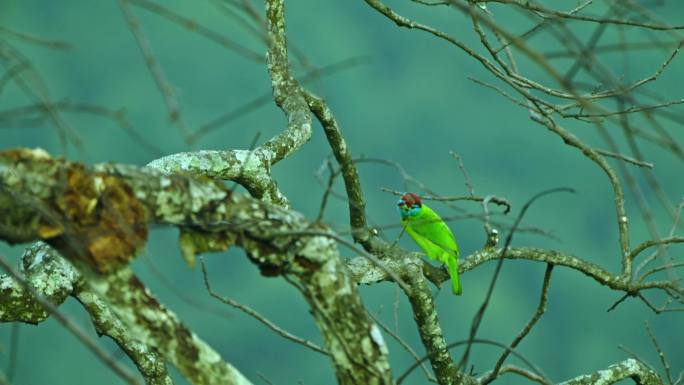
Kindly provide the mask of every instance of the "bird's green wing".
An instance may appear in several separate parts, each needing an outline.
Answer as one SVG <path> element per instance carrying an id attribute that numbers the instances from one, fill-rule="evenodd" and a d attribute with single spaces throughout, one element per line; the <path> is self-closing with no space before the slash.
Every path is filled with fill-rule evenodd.
<path id="1" fill-rule="evenodd" d="M 413 227 L 409 225 L 410 226 L 406 226 L 406 231 L 416 243 L 425 253 L 429 258 L 433 259 L 438 260 L 443 263 L 447 263 L 445 259 L 442 255 L 444 253 L 444 249 L 440 246 L 432 242 L 421 234 L 417 233 Z"/>
<path id="2" fill-rule="evenodd" d="M 444 251 L 451 253 L 457 257 L 459 254 L 458 246 L 452 232 L 446 223 L 433 211 L 424 204 L 420 214 L 408 222 L 408 226 L 418 235 L 428 240 L 433 244 L 438 246 Z M 436 255 L 432 255 L 426 250 L 430 257 L 436 259 L 441 259 Z"/>

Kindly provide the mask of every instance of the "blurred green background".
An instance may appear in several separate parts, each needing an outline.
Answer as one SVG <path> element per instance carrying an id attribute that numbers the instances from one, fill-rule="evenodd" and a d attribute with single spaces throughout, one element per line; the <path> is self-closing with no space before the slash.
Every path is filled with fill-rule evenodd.
<path id="1" fill-rule="evenodd" d="M 400 29 L 360 1 L 291 1 L 287 5 L 288 41 L 316 68 L 361 55 L 362 64 L 320 78 L 308 85 L 329 101 L 354 155 L 398 161 L 408 173 L 442 195 L 467 194 L 463 176 L 449 151 L 461 155 L 478 195 L 494 194 L 511 200 L 514 216 L 529 197 L 546 188 L 572 186 L 578 193 L 548 196 L 532 207 L 523 224 L 550 231 L 554 238 L 521 231 L 514 239 L 515 246 L 545 247 L 573 254 L 618 272 L 618 245 L 612 192 L 606 177 L 595 165 L 528 117 L 528 112 L 490 90 L 468 80 L 468 76 L 498 84 L 473 58 L 425 33 Z M 0 30 L 3 52 L 20 51 L 40 74 L 52 100 L 92 104 L 122 110 L 138 134 L 167 154 L 194 149 L 247 149 L 258 131 L 261 143 L 284 128 L 285 118 L 272 102 L 203 136 L 193 148 L 185 145 L 178 126 L 171 124 L 162 98 L 115 1 L 0 1 L 0 26 L 71 44 L 70 50 L 57 50 L 29 44 Z M 643 303 L 630 298 L 609 314 L 605 310 L 621 296 L 576 272 L 559 267 L 554 271 L 547 312 L 518 350 L 541 368 L 555 382 L 600 369 L 629 357 L 617 345 L 623 345 L 661 371 L 656 353 L 643 326 L 650 321 L 675 374 L 684 369 L 684 316 L 680 313 L 653 314 Z M 260 374 L 276 384 L 331 384 L 336 381 L 330 364 L 323 356 L 286 341 L 244 314 L 215 303 L 204 290 L 200 269 L 189 270 L 178 254 L 176 229 L 154 229 L 146 251 L 133 266 L 156 295 L 196 332 L 256 384 L 263 384 Z M 271 91 L 266 65 L 248 60 L 145 9 L 132 5 L 155 55 L 174 87 L 184 119 L 192 130 Z M 0 147 L 42 147 L 52 154 L 91 163 L 112 161 L 142 165 L 159 156 L 123 131 L 115 121 L 92 114 L 65 111 L 60 114 L 84 145 L 65 150 L 48 119 L 0 121 Z M 21 325 L 16 384 L 117 384 L 122 382 L 52 319 L 38 326 Z M 293 333 L 322 344 L 300 295 L 280 279 L 266 279 L 238 249 L 205 257 L 215 290 L 252 307 Z M 507 261 L 478 336 L 509 343 L 529 319 L 537 305 L 544 269 L 542 264 L 523 261 Z M 295 208 L 314 219 L 324 190 L 314 175 L 330 152 L 320 127 L 315 127 L 313 138 L 303 149 L 273 168 L 280 186 Z M 489 264 L 463 275 L 464 296 L 456 298 L 445 289 L 437 295 L 440 315 L 448 341 L 466 339 L 471 321 L 484 296 L 495 265 Z M 399 172 L 381 164 L 359 164 L 370 219 L 390 241 L 399 235 L 394 197 L 380 188 L 406 189 Z M 209 1 L 173 1 L 162 4 L 262 54 L 263 44 Z M 421 6 L 410 2 L 392 2 L 398 11 L 445 30 L 474 47 L 480 46 L 469 19 L 453 9 Z M 671 201 L 676 205 L 683 195 L 682 163 L 672 154 L 646 142 L 644 152 Z M 669 54 L 669 50 L 642 50 L 629 57 L 626 67 L 622 55 L 606 55 L 601 62 L 627 81 L 650 76 Z M 359 287 L 368 309 L 394 328 L 393 305 L 397 292 L 392 284 Z M 465 257 L 484 244 L 484 233 L 479 220 L 461 219 L 450 222 Z M 679 57 L 649 89 L 668 99 L 682 98 L 684 62 Z M 519 34 L 533 24 L 529 19 L 505 7 L 490 5 L 500 24 Z M 684 24 L 684 2 L 646 2 L 648 9 L 675 24 Z M 423 354 L 406 301 L 400 294 L 398 332 Z M 1 111 L 35 103 L 12 81 L 0 93 Z M 499 348 L 477 345 L 472 358 L 475 373 L 490 370 L 500 353 Z M 627 194 L 633 245 L 650 237 L 631 194 Z M 343 233 L 347 228 L 346 202 L 333 198 L 324 221 Z M 589 144 L 606 147 L 591 124 L 568 120 L 562 124 Z M 387 335 L 394 373 L 400 374 L 413 360 Z M 669 232 L 672 220 L 647 191 L 661 235 Z M 95 335 L 81 306 L 71 299 L 62 309 Z M 528 42 L 541 53 L 561 48 L 555 40 L 542 32 Z M 7 366 L 10 325 L 0 324 L 0 365 Z M 522 69 L 532 78 L 548 81 L 538 69 L 519 56 Z M 592 35 L 594 24 L 567 23 L 581 37 Z M 22 248 L 0 244 L 0 252 L 18 262 Z M 431 205 L 445 216 L 462 216 L 462 211 L 437 203 Z M 665 127 L 681 144 L 682 128 L 665 121 Z M 467 202 L 454 205 L 471 213 L 481 213 L 479 205 Z M 544 4 L 561 9 L 575 7 L 575 2 L 549 1 Z M 575 59 L 553 59 L 552 64 L 567 70 Z M 426 381 L 417 370 L 406 383 L 423 385 Z M 527 383 L 509 375 L 499 382 L 509 384 Z M 413 251 L 418 248 L 404 236 L 399 242 Z M 601 1 L 589 13 L 599 15 L 606 9 Z M 614 42 L 619 33 L 611 30 L 604 41 Z M 108 339 L 99 340 L 113 352 L 118 350 Z M 295 64 L 297 75 L 306 73 L 306 66 Z M 672 256 L 681 258 L 681 249 L 673 248 Z M 339 180 L 334 191 L 344 193 Z M 187 383 L 173 372 L 178 384 Z M 610 128 L 620 138 L 619 126 Z M 206 309 L 220 309 L 224 316 Z"/>

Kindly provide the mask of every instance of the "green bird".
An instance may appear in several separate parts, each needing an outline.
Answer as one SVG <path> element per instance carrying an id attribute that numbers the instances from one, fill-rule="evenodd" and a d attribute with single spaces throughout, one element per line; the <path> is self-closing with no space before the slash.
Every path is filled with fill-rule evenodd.
<path id="1" fill-rule="evenodd" d="M 458 275 L 458 265 L 459 249 L 453 234 L 449 227 L 435 212 L 422 202 L 419 196 L 413 193 L 407 193 L 397 202 L 402 224 L 409 235 L 423 250 L 428 257 L 446 265 L 451 278 L 453 294 L 461 295 L 462 291 Z"/>

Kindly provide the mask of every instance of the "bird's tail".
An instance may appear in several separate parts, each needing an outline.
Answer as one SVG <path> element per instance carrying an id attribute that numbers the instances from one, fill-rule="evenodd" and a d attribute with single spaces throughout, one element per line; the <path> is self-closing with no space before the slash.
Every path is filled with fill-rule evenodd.
<path id="1" fill-rule="evenodd" d="M 452 290 L 455 295 L 462 295 L 462 290 L 458 274 L 458 257 L 451 255 L 448 259 L 448 268 L 451 280 Z"/>

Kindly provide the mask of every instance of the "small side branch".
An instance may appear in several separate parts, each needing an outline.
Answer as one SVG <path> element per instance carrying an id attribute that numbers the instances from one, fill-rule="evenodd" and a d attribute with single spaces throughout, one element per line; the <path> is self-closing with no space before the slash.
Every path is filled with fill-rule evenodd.
<path id="1" fill-rule="evenodd" d="M 190 131 L 181 114 L 181 110 L 172 86 L 158 61 L 152 52 L 149 42 L 140 25 L 140 22 L 129 6 L 128 0 L 118 0 L 118 4 L 129 28 L 132 33 L 156 84 L 162 96 L 169 114 L 170 121 L 178 125 L 185 140 L 187 141 L 190 135 Z"/>
<path id="2" fill-rule="evenodd" d="M 594 150 L 599 154 L 617 159 L 636 165 L 640 167 L 649 168 L 649 169 L 654 167 L 653 163 L 638 160 L 623 154 L 615 153 L 604 150 L 598 149 Z"/>
<path id="3" fill-rule="evenodd" d="M 105 335 L 113 339 L 117 344 L 135 364 L 139 371 L 143 376 L 147 385 L 173 385 L 173 382 L 167 371 L 164 357 L 145 344 L 133 338 L 128 331 L 126 326 L 111 310 L 103 299 L 98 296 L 94 291 L 88 289 L 78 290 L 75 296 L 91 316 L 92 321 L 99 335 Z"/>
<path id="4" fill-rule="evenodd" d="M 293 335 L 280 327 L 253 309 L 229 298 L 220 295 L 213 291 L 210 284 L 206 267 L 203 259 L 200 259 L 204 282 L 206 288 L 210 295 L 220 301 L 243 312 L 257 320 L 284 338 L 313 350 L 324 355 L 328 355 L 327 351 L 319 346 L 309 341 Z"/>
<path id="5" fill-rule="evenodd" d="M 646 320 L 645 327 L 647 332 L 657 352 L 662 365 L 666 375 L 667 380 L 669 385 L 674 385 L 674 381 L 671 372 L 669 364 L 662 349 L 661 348 L 655 335 L 651 329 L 648 322 Z"/>
<path id="6" fill-rule="evenodd" d="M 542 287 L 539 304 L 533 316 L 510 345 L 511 349 L 515 349 L 520 343 L 529 333 L 537 322 L 545 312 L 548 299 L 548 292 L 550 285 L 551 276 L 554 265 L 552 264 L 547 264 Z M 510 354 L 511 350 L 505 350 L 502 354 L 490 374 L 479 382 L 484 385 L 488 384 L 496 379 L 502 372 L 502 365 Z"/>

